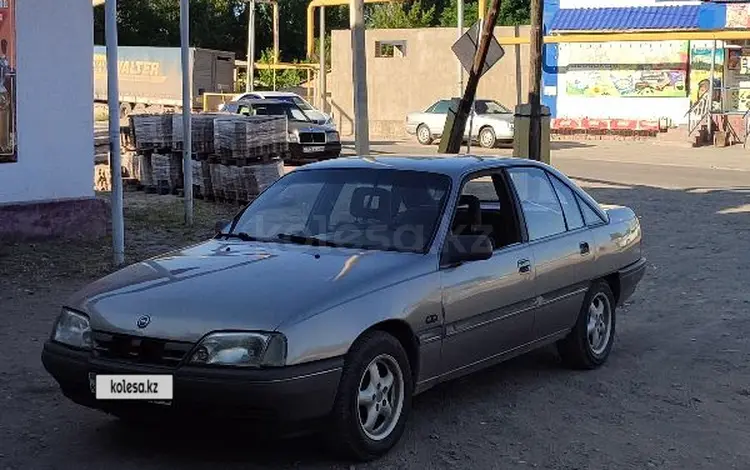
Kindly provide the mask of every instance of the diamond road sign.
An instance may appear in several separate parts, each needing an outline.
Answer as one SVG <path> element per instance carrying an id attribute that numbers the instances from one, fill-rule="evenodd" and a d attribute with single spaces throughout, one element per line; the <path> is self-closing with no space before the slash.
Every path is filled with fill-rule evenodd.
<path id="1" fill-rule="evenodd" d="M 470 72 L 473 65 L 476 52 L 478 48 L 480 35 L 480 22 L 478 21 L 463 35 L 453 44 L 452 49 L 454 53 L 466 71 Z M 484 65 L 480 73 L 480 76 L 484 75 L 490 68 L 504 56 L 504 50 L 494 36 L 493 34 L 490 40 L 490 44 Z"/>

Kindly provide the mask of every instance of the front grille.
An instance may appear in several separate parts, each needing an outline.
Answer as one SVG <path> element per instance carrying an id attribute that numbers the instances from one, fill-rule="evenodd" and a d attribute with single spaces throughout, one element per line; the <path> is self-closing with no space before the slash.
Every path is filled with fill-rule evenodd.
<path id="1" fill-rule="evenodd" d="M 301 144 L 310 143 L 326 143 L 326 137 L 325 133 L 321 132 L 299 132 L 299 139 Z"/>
<path id="2" fill-rule="evenodd" d="M 171 341 L 165 340 L 99 332 L 93 332 L 94 352 L 96 357 L 140 364 L 171 366 L 176 367 L 185 357 L 192 347 L 192 343 Z"/>

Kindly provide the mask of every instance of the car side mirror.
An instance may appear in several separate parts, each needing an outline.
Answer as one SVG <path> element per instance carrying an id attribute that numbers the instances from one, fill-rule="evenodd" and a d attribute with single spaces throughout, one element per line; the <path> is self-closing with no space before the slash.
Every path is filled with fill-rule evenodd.
<path id="1" fill-rule="evenodd" d="M 216 233 L 220 233 L 224 232 L 224 231 L 231 222 L 227 220 L 220 220 L 215 223 L 214 229 Z"/>
<path id="2" fill-rule="evenodd" d="M 441 265 L 446 266 L 454 266 L 465 262 L 485 260 L 491 258 L 494 250 L 492 242 L 487 235 L 479 234 L 481 235 L 452 235 L 448 237 L 442 254 Z"/>

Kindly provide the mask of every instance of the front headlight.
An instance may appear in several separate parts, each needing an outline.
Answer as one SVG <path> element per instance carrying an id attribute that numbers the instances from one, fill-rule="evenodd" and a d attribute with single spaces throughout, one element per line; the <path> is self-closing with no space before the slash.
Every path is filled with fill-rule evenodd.
<path id="1" fill-rule="evenodd" d="M 92 336 L 89 319 L 85 316 L 66 309 L 63 309 L 56 322 L 53 330 L 52 339 L 57 342 L 80 349 L 92 349 Z"/>
<path id="2" fill-rule="evenodd" d="M 328 131 L 327 130 L 326 135 L 327 142 L 338 142 L 340 141 L 340 137 L 338 132 L 334 131 Z"/>
<path id="3" fill-rule="evenodd" d="M 289 132 L 287 136 L 288 142 L 289 143 L 299 143 L 299 137 L 296 133 L 292 132 Z"/>
<path id="4" fill-rule="evenodd" d="M 279 367 L 285 365 L 287 348 L 285 337 L 278 333 L 223 332 L 222 332 L 208 334 L 199 344 L 191 356 L 190 363 L 197 365 L 216 365 L 246 367 Z"/>

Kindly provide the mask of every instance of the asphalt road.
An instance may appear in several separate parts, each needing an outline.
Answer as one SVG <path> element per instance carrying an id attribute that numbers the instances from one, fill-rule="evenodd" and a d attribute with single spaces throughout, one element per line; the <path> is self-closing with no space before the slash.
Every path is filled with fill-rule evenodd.
<path id="1" fill-rule="evenodd" d="M 598 371 L 576 372 L 562 368 L 553 349 L 540 351 L 429 391 L 416 399 L 411 421 L 400 445 L 380 461 L 354 468 L 385 469 L 465 468 L 470 469 L 750 469 L 750 291 L 747 287 L 750 276 L 750 174 L 746 171 L 596 160 L 561 152 L 552 163 L 581 181 L 600 202 L 631 205 L 641 216 L 649 270 L 634 298 L 619 312 L 616 342 L 610 361 Z M 124 426 L 114 419 L 67 402 L 41 367 L 38 354 L 62 299 L 79 285 L 58 279 L 48 285 L 30 286 L 32 292 L 0 291 L 0 469 L 128 469 L 353 468 L 328 456 L 315 438 L 267 443 L 253 441 L 241 427 L 226 428 L 221 422 L 178 428 L 171 427 L 142 429 Z M 402 154 L 407 146 L 395 146 Z"/>

